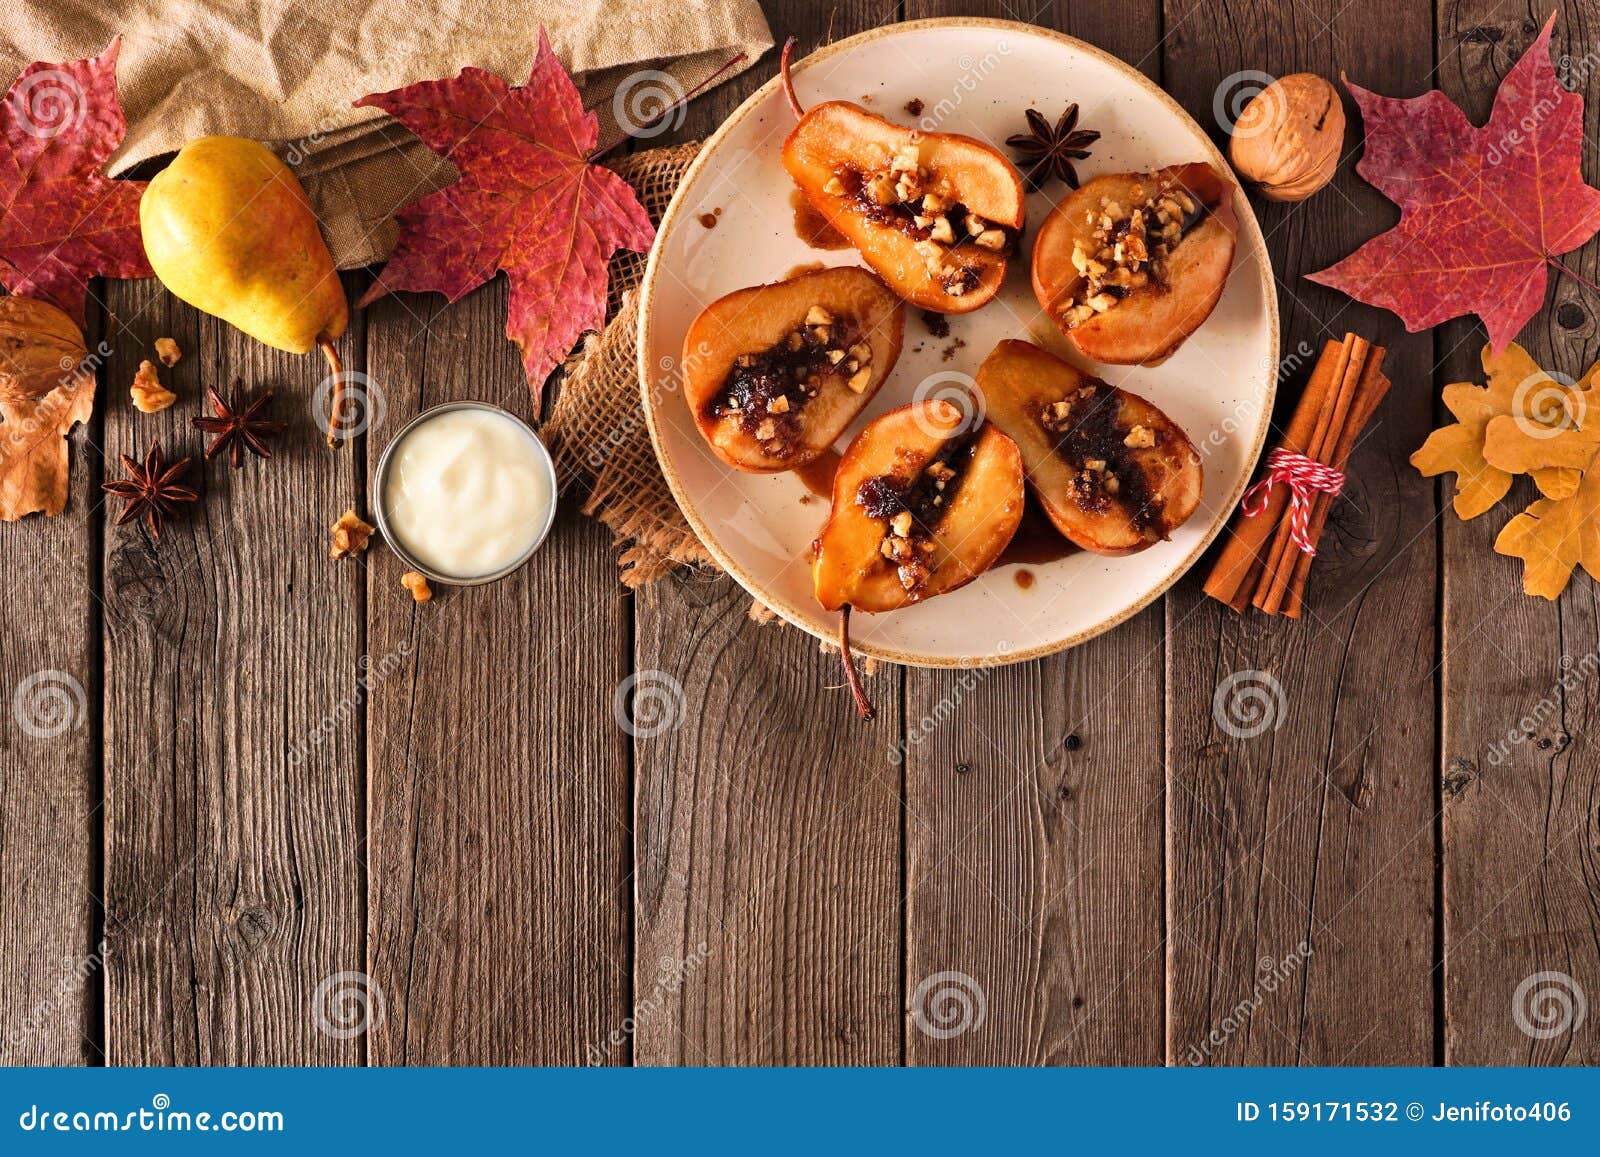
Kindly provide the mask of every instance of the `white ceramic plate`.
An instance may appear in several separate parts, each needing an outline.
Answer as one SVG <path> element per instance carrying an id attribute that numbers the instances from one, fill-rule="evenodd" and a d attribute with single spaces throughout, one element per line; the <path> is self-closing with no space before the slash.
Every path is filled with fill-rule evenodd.
<path id="1" fill-rule="evenodd" d="M 689 171 L 660 228 L 643 284 L 639 354 L 646 417 L 665 476 L 686 516 L 710 552 L 747 590 L 790 622 L 821 638 L 833 638 L 837 621 L 812 600 L 808 550 L 829 508 L 796 475 L 747 475 L 722 464 L 699 437 L 678 385 L 676 369 L 686 328 L 704 305 L 737 288 L 779 280 L 802 263 L 863 264 L 854 250 L 814 251 L 797 237 L 781 146 L 794 121 L 775 79 L 747 100 L 712 137 Z M 1100 377 L 1152 399 L 1185 429 L 1204 457 L 1205 485 L 1200 510 L 1167 541 L 1127 558 L 1104 558 L 1084 553 L 1033 566 L 1034 584 L 1019 586 L 1015 565 L 996 568 L 960 590 L 891 614 L 854 616 L 851 640 L 859 654 L 925 667 L 1017 662 L 1075 645 L 1123 621 L 1155 599 L 1199 558 L 1241 496 L 1267 433 L 1278 368 L 1276 298 L 1264 241 L 1245 196 L 1235 196 L 1240 229 L 1234 269 L 1217 310 L 1174 356 L 1160 367 L 1091 367 Z M 1024 128 L 1023 109 L 1036 105 L 1052 123 L 1069 101 L 1081 105 L 1081 126 L 1103 133 L 1089 160 L 1078 163 L 1080 178 L 1204 159 L 1226 172 L 1225 161 L 1194 121 L 1151 81 L 1121 61 L 1065 35 L 1010 22 L 952 19 L 911 22 L 867 33 L 821 49 L 796 64 L 793 81 L 804 106 L 844 98 L 898 123 L 973 136 L 997 145 Z M 937 374 L 972 374 L 1000 339 L 1023 338 L 1062 354 L 1064 343 L 1045 320 L 1030 290 L 1027 252 L 1015 258 L 1000 296 L 973 314 L 951 317 L 949 339 L 930 336 L 917 310 L 908 308 L 905 349 L 890 377 L 839 448 L 867 421 L 910 400 L 919 383 Z M 1029 198 L 1025 247 L 1064 187 L 1053 182 Z M 915 99 L 924 104 L 917 118 L 904 107 Z M 721 210 L 713 229 L 698 218 Z"/>

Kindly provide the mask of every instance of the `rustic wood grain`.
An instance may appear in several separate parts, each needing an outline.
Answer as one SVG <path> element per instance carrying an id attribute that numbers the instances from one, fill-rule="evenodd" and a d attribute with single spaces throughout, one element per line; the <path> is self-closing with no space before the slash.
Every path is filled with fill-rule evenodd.
<path id="1" fill-rule="evenodd" d="M 1280 420 L 1322 339 L 1352 329 L 1387 346 L 1395 389 L 1356 456 L 1299 622 L 1236 617 L 1200 595 L 1197 576 L 1119 630 L 1065 655 L 990 673 L 882 671 L 871 678 L 879 720 L 854 720 L 831 658 L 797 630 L 747 620 L 748 597 L 730 579 L 682 574 L 630 597 L 619 591 L 608 534 L 567 504 L 550 541 L 525 571 L 503 582 L 411 604 L 383 547 L 358 562 L 326 562 L 326 526 L 348 504 L 370 513 L 369 467 L 408 417 L 436 401 L 479 397 L 530 414 L 516 353 L 503 339 L 503 282 L 456 304 L 407 294 L 359 314 L 344 350 L 381 390 L 385 413 L 373 433 L 339 456 L 325 451 L 305 405 L 321 366 L 267 350 L 146 283 L 111 283 L 101 326 L 111 346 L 94 423 L 74 436 L 72 494 L 63 518 L 0 526 L 0 569 L 32 607 L 0 644 L 0 1062 L 145 1064 L 1598 1063 L 1591 1020 L 1532 1035 L 1540 1013 L 1559 1013 L 1562 993 L 1600 999 L 1595 809 L 1600 635 L 1595 585 L 1582 575 L 1555 606 L 1520 595 L 1520 563 L 1492 554 L 1493 536 L 1527 496 L 1463 525 L 1405 462 L 1435 421 L 1437 386 L 1477 375 L 1481 328 L 1464 321 L 1421 336 L 1304 279 L 1391 223 L 1394 209 L 1352 172 L 1360 122 L 1355 112 L 1337 185 L 1298 207 L 1258 205 L 1279 280 L 1288 373 Z M 811 45 L 904 17 L 981 13 L 1052 23 L 1138 64 L 1209 127 L 1217 84 L 1236 72 L 1308 69 L 1407 96 L 1437 82 L 1478 120 L 1544 15 L 1501 0 L 1437 0 L 1436 8 L 1361 0 L 1339 11 L 1231 0 L 1098 1 L 1011 12 L 1002 4 L 780 2 L 766 5 L 773 32 Z M 275 462 L 195 468 L 203 503 L 156 546 L 100 503 L 101 452 L 143 454 L 151 439 L 198 454 L 199 387 L 238 375 L 279 389 L 278 414 L 295 423 Z M 1522 339 L 1542 364 L 1575 376 L 1600 355 L 1600 304 L 1563 279 Z M 1267 672 L 1282 690 L 1279 725 L 1252 739 L 1228 735 L 1213 713 L 1214 689 L 1237 672 Z M 36 671 L 64 671 L 85 690 L 81 718 L 49 740 L 22 730 L 10 697 Z M 1570 0 L 1555 37 L 1590 100 L 1586 136 L 1600 130 L 1600 68 L 1581 65 L 1600 33 L 1600 0 Z M 126 387 L 157 336 L 181 343 L 177 407 L 154 417 L 133 412 Z M 776 69 L 775 54 L 693 105 L 678 137 L 703 136 Z M 317 1026 L 317 987 L 336 975 L 323 1019 L 368 1003 L 369 1032 L 330 1034 Z M 984 1024 L 949 1038 L 920 1028 L 977 999 Z M 1593 245 L 1572 260 L 1600 278 Z"/>
<path id="2" fill-rule="evenodd" d="M 321 729 L 333 706 L 351 693 L 361 636 L 359 576 L 325 561 L 326 524 L 360 484 L 355 456 L 327 452 L 306 403 L 324 372 L 319 361 L 271 351 L 213 318 L 199 316 L 151 281 L 114 283 L 108 292 L 116 324 L 104 403 L 107 453 L 140 455 L 158 437 L 170 458 L 200 452 L 204 440 L 188 423 L 201 409 L 201 389 L 239 375 L 251 389 L 277 388 L 276 414 L 292 423 L 272 462 L 251 461 L 239 472 L 197 460 L 188 479 L 203 495 L 190 517 L 170 524 L 157 546 L 141 526 L 108 527 L 104 542 L 106 1059 L 111 1064 L 289 1064 L 358 1062 L 360 1044 L 318 1031 L 312 997 L 325 976 L 362 967 L 359 730 L 352 719 Z M 165 375 L 181 399 L 160 415 L 139 415 L 129 403 L 127 385 L 157 336 L 175 336 L 186 356 Z M 342 346 L 359 368 L 360 322 Z"/>
<path id="3" fill-rule="evenodd" d="M 912 1064 L 1160 1064 L 1163 1058 L 1162 845 L 1163 619 L 1159 603 L 1108 634 L 1063 654 L 994 671 L 908 671 L 906 691 L 906 1055 Z M 1105 48 L 1159 79 L 1159 2 L 1115 3 L 1109 1 L 1044 9 L 1031 18 Z M 1011 17 L 1009 6 L 913 2 L 906 17 L 970 14 Z M 1052 122 L 1072 92 L 1040 93 L 1040 108 Z"/>
<path id="4" fill-rule="evenodd" d="M 635 741 L 637 902 L 635 978 L 636 1064 L 894 1064 L 900 1060 L 900 777 L 887 756 L 900 736 L 900 676 L 888 670 L 868 679 L 879 713 L 874 724 L 858 722 L 842 688 L 836 656 L 823 655 L 810 637 L 777 622 L 761 626 L 747 619 L 750 599 L 728 578 L 686 577 L 645 588 L 636 597 L 636 667 L 643 678 L 681 688 L 682 725 Z M 765 8 L 776 39 L 797 34 L 802 50 L 893 19 L 893 6 L 854 3 L 833 9 L 792 2 Z M 704 136 L 776 69 L 775 54 L 693 106 L 681 136 Z M 752 269 L 752 283 L 771 274 Z"/>
<path id="5" fill-rule="evenodd" d="M 641 679 L 666 687 L 681 702 L 681 726 L 636 741 L 637 898 L 635 1012 L 640 1025 L 634 1060 L 641 1064 L 895 1064 L 900 1059 L 899 776 L 889 757 L 899 736 L 900 698 L 896 685 L 881 677 L 873 683 L 880 718 L 861 724 L 838 688 L 837 660 L 789 627 L 747 621 L 748 597 L 726 578 L 709 582 L 691 577 L 659 584 L 639 594 L 637 663 Z"/>
<path id="6" fill-rule="evenodd" d="M 1521 484 L 1501 506 L 1466 524 L 1447 513 L 1443 521 L 1445 578 L 1442 748 L 1445 1062 L 1453 1064 L 1595 1064 L 1600 1050 L 1593 1017 L 1563 1016 L 1562 1002 L 1600 1000 L 1600 888 L 1596 884 L 1597 817 L 1593 803 L 1600 779 L 1595 731 L 1600 719 L 1600 604 L 1594 583 L 1579 572 L 1556 604 L 1521 594 L 1522 563 L 1492 553 L 1498 530 L 1535 495 Z M 1485 119 L 1499 82 L 1532 41 L 1546 13 L 1511 3 L 1439 4 L 1439 84 L 1477 123 Z M 1568 278 L 1553 278 L 1545 309 L 1518 338 L 1543 367 L 1577 377 L 1600 355 L 1595 296 Z M 1551 50 L 1587 98 L 1585 137 L 1592 139 L 1600 120 L 1600 87 L 1590 55 L 1600 29 L 1600 3 L 1563 3 Z M 1441 331 L 1441 360 L 1434 382 L 1481 381 L 1481 327 L 1458 322 Z M 1595 244 L 1563 259 L 1592 280 L 1600 270 Z M 1586 147 L 1583 168 L 1591 184 L 1600 178 L 1600 164 Z"/>
<path id="7" fill-rule="evenodd" d="M 1396 319 L 1304 281 L 1301 274 L 1330 264 L 1397 218 L 1394 209 L 1354 174 L 1348 158 L 1334 186 L 1298 206 L 1258 206 L 1278 281 L 1286 357 L 1351 329 L 1389 349 L 1385 370 L 1397 384 L 1352 460 L 1351 478 L 1319 552 L 1302 621 L 1237 616 L 1201 594 L 1197 572 L 1168 597 L 1168 1062 L 1176 1063 L 1328 1064 L 1426 1064 L 1433 1056 L 1432 946 L 1434 837 L 1435 673 L 1436 509 L 1432 490 L 1405 463 L 1429 428 L 1431 337 L 1405 335 Z M 1423 88 L 1433 61 L 1430 14 L 1423 8 L 1362 0 L 1345 6 L 1333 22 L 1311 6 L 1168 1 L 1164 69 L 1169 90 L 1209 128 L 1218 87 L 1242 70 L 1319 72 L 1413 93 Z M 1281 687 L 1271 726 L 1253 738 L 1229 734 L 1213 711 L 1213 693 L 1235 675 L 1239 690 Z M 1286 416 L 1307 369 L 1301 365 L 1280 398 L 1280 421 Z"/>
<path id="8" fill-rule="evenodd" d="M 71 436 L 69 499 L 61 516 L 0 523 L 0 579 L 9 595 L 5 628 L 0 635 L 0 857 L 0 1065 L 95 1064 L 100 1058 L 99 1008 L 103 961 L 98 945 L 100 609 L 96 594 L 99 575 L 100 412 Z M 92 306 L 87 345 L 97 343 L 105 321 L 103 309 Z"/>
<path id="9" fill-rule="evenodd" d="M 369 1036 L 369 1059 L 376 1064 L 582 1064 L 628 1016 L 630 800 L 626 738 L 612 723 L 612 694 L 627 673 L 628 608 L 617 584 L 607 533 L 567 503 L 546 543 L 524 569 L 492 585 L 437 589 L 433 601 L 417 607 L 398 583 L 404 566 L 381 547 L 367 554 L 368 653 L 374 673 L 368 709 L 370 971 L 387 1004 L 387 1023 Z M 507 285 L 500 279 L 453 305 L 419 294 L 383 299 L 369 310 L 369 370 L 386 412 L 368 439 L 371 463 L 410 417 L 431 405 L 461 399 L 489 401 L 530 417 L 530 396 L 514 347 L 501 339 Z"/>

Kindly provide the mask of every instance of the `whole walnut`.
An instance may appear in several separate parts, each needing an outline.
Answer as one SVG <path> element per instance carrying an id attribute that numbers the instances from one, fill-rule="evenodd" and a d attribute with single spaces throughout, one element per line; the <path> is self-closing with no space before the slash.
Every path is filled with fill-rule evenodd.
<path id="1" fill-rule="evenodd" d="M 0 403 L 15 405 L 36 401 L 60 386 L 74 385 L 82 378 L 92 376 L 82 331 L 67 314 L 52 304 L 24 296 L 0 296 Z"/>
<path id="2" fill-rule="evenodd" d="M 1310 73 L 1297 73 L 1277 79 L 1252 98 L 1234 123 L 1228 156 L 1238 173 L 1268 200 L 1291 202 L 1302 200 L 1324 187 L 1333 177 L 1341 157 L 1345 128 L 1345 115 L 1336 90 L 1327 80 Z"/>

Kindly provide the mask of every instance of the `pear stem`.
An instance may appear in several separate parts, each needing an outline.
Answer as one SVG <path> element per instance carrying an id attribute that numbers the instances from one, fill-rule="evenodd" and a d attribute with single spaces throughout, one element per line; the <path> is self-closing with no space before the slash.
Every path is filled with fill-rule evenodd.
<path id="1" fill-rule="evenodd" d="M 334 379 L 328 425 L 325 440 L 329 448 L 338 449 L 342 442 L 341 425 L 343 415 L 345 378 L 341 361 L 332 341 L 324 334 L 320 334 L 316 343 L 326 359 Z"/>
<path id="2" fill-rule="evenodd" d="M 846 604 L 841 610 L 839 624 L 839 644 L 846 681 L 854 699 L 859 713 L 863 720 L 870 721 L 875 718 L 875 710 L 864 690 L 856 668 L 849 640 L 849 629 L 850 605 Z"/>
<path id="3" fill-rule="evenodd" d="M 786 41 L 781 52 L 779 70 L 786 99 L 797 120 L 802 119 L 805 114 L 795 92 L 790 71 L 790 63 L 793 51 L 797 43 L 797 37 L 790 36 Z"/>

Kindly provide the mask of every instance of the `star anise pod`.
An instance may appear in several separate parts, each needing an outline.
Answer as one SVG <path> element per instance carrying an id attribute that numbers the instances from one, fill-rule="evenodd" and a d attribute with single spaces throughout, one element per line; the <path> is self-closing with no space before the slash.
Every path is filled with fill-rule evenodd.
<path id="1" fill-rule="evenodd" d="M 242 468 L 246 449 L 260 458 L 269 459 L 273 456 L 264 441 L 281 433 L 287 427 L 285 422 L 268 420 L 261 416 L 273 397 L 270 389 L 245 406 L 241 400 L 243 383 L 237 377 L 233 383 L 233 401 L 228 403 L 210 386 L 206 391 L 216 416 L 193 418 L 192 423 L 198 430 L 218 435 L 205 450 L 205 458 L 209 461 L 226 449 L 233 469 Z"/>
<path id="2" fill-rule="evenodd" d="M 197 501 L 198 492 L 175 481 L 188 469 L 192 459 L 187 456 L 170 466 L 166 466 L 158 445 L 153 441 L 143 464 L 138 463 L 125 454 L 120 455 L 120 461 L 129 478 L 102 484 L 103 490 L 126 500 L 127 504 L 115 525 L 123 525 L 143 515 L 153 536 L 158 539 L 165 519 L 179 512 L 182 504 Z"/>
<path id="3" fill-rule="evenodd" d="M 1005 143 L 1020 154 L 1022 162 L 1030 166 L 1024 176 L 1029 190 L 1038 191 L 1047 180 L 1055 176 L 1074 189 L 1079 188 L 1079 180 L 1072 161 L 1086 159 L 1090 154 L 1087 147 L 1097 142 L 1101 135 L 1098 131 L 1077 129 L 1080 107 L 1075 103 L 1068 105 L 1053 127 L 1035 108 L 1025 110 L 1030 132 L 1011 135 Z"/>

